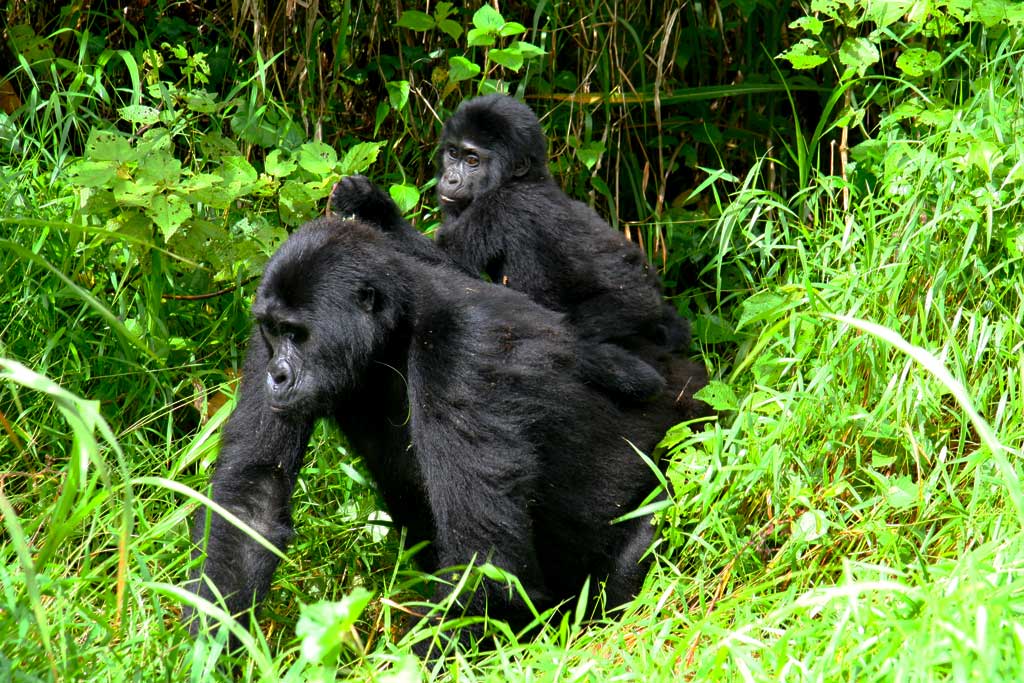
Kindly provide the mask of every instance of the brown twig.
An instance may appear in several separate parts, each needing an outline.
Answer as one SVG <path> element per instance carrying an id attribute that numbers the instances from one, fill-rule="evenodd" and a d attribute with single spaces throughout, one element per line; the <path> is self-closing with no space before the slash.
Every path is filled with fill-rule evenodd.
<path id="1" fill-rule="evenodd" d="M 8 435 L 16 449 L 19 451 L 23 450 L 23 446 L 17 435 L 14 431 L 12 426 L 6 417 L 2 410 L 0 410 L 0 424 Z"/>
<path id="2" fill-rule="evenodd" d="M 210 299 L 229 293 L 235 290 L 239 287 L 249 283 L 258 278 L 258 276 L 251 276 L 240 283 L 218 291 L 203 294 L 191 295 L 163 294 L 161 298 L 168 300 L 177 300 L 194 301 Z"/>

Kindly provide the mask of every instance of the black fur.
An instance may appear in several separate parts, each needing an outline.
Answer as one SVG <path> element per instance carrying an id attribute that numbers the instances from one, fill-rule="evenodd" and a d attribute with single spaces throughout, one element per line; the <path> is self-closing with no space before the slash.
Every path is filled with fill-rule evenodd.
<path id="1" fill-rule="evenodd" d="M 489 95 L 464 102 L 445 124 L 438 152 L 438 196 L 446 217 L 434 244 L 402 219 L 392 200 L 363 177 L 345 178 L 333 191 L 330 206 L 335 213 L 358 216 L 382 227 L 405 251 L 432 263 L 449 259 L 466 272 L 521 291 L 548 309 L 565 313 L 569 322 L 595 353 L 591 365 L 614 369 L 595 373 L 592 382 L 621 397 L 644 400 L 665 390 L 685 390 L 671 384 L 673 355 L 686 352 L 690 344 L 689 325 L 662 297 L 660 281 L 638 247 L 610 227 L 589 206 L 569 198 L 556 184 L 547 170 L 546 144 L 537 118 L 527 105 L 505 95 Z"/>
<path id="2" fill-rule="evenodd" d="M 648 454 L 679 416 L 671 396 L 623 408 L 589 385 L 581 342 L 559 314 L 538 305 L 524 295 L 403 254 L 375 227 L 331 217 L 314 221 L 293 234 L 268 263 L 253 308 L 257 324 L 250 339 L 238 405 L 227 423 L 212 485 L 212 497 L 283 550 L 292 534 L 291 497 L 314 421 L 332 418 L 364 460 L 394 521 L 408 529 L 408 543 L 431 542 L 417 557 L 426 571 L 488 561 L 515 574 L 542 610 L 577 594 L 588 575 L 605 584 L 608 605 L 622 604 L 638 591 L 648 566 L 642 557 L 654 533 L 649 515 L 614 525 L 611 521 L 636 508 L 657 486 L 657 477 L 626 440 Z M 203 575 L 216 586 L 232 613 L 242 613 L 265 596 L 278 559 L 217 515 L 211 514 Z M 521 627 L 530 618 L 524 602 L 502 584 L 488 580 L 462 603 L 469 613 L 501 617 Z M 193 590 L 208 600 L 216 595 L 198 573 Z M 193 539 L 203 545 L 206 510 L 197 515 Z M 702 381 L 704 369 L 691 364 L 694 381 Z M 450 589 L 441 586 L 434 599 L 442 600 Z"/>

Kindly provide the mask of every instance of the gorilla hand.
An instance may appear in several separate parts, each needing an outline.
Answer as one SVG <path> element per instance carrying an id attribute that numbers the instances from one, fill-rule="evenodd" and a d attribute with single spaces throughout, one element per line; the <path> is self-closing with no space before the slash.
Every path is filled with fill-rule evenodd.
<path id="1" fill-rule="evenodd" d="M 328 213 L 342 217 L 354 217 L 378 226 L 385 231 L 392 231 L 403 223 L 397 206 L 387 193 L 375 185 L 363 175 L 355 175 L 342 178 L 332 189 L 328 203 Z"/>

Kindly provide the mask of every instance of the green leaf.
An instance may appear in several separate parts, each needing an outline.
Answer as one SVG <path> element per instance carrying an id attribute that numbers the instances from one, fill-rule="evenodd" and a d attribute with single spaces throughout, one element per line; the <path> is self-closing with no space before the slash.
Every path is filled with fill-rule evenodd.
<path id="1" fill-rule="evenodd" d="M 897 59 L 896 64 L 898 68 L 909 76 L 914 77 L 919 77 L 933 72 L 941 66 L 942 58 L 940 54 L 923 48 L 909 48 L 902 53 Z"/>
<path id="2" fill-rule="evenodd" d="M 816 67 L 827 61 L 827 57 L 822 54 L 822 48 L 818 42 L 808 38 L 804 38 L 794 45 L 788 50 L 779 55 L 780 58 L 788 60 L 795 69 L 811 69 Z"/>
<path id="3" fill-rule="evenodd" d="M 398 207 L 400 213 L 405 214 L 412 210 L 420 200 L 420 193 L 417 187 L 413 185 L 397 184 L 389 187 L 389 194 Z"/>
<path id="4" fill-rule="evenodd" d="M 494 581 L 504 583 L 513 583 L 516 579 L 512 573 L 490 563 L 484 562 L 477 567 L 481 574 Z"/>
<path id="5" fill-rule="evenodd" d="M 376 683 L 422 683 L 421 665 L 417 657 L 411 654 L 405 654 L 384 673 L 375 678 Z"/>
<path id="6" fill-rule="evenodd" d="M 546 50 L 538 46 L 526 41 L 514 41 L 509 47 L 518 51 L 526 61 L 528 60 L 543 56 L 547 54 Z"/>
<path id="7" fill-rule="evenodd" d="M 439 22 L 452 14 L 453 10 L 453 3 L 449 2 L 438 2 L 433 13 L 436 21 Z"/>
<path id="8" fill-rule="evenodd" d="M 519 51 L 510 48 L 508 49 L 493 49 L 489 51 L 488 56 L 491 60 L 500 65 L 513 71 L 520 71 L 524 61 L 522 55 Z"/>
<path id="9" fill-rule="evenodd" d="M 575 151 L 577 157 L 584 166 L 588 169 L 592 169 L 599 160 L 605 151 L 605 146 L 603 142 L 599 141 L 590 141 L 577 147 Z"/>
<path id="10" fill-rule="evenodd" d="M 375 119 L 373 136 L 377 136 L 379 132 L 380 127 L 387 117 L 391 110 L 390 105 L 382 101 L 377 103 L 375 111 Z"/>
<path id="11" fill-rule="evenodd" d="M 124 120 L 135 125 L 150 125 L 158 121 L 160 113 L 156 108 L 142 105 L 128 105 L 118 109 L 119 116 Z"/>
<path id="12" fill-rule="evenodd" d="M 296 163 L 290 159 L 284 158 L 284 151 L 277 149 L 270 152 L 267 156 L 264 163 L 264 169 L 267 174 L 277 178 L 283 178 L 292 174 L 298 167 Z"/>
<path id="13" fill-rule="evenodd" d="M 825 513 L 820 510 L 807 510 L 796 519 L 791 526 L 791 536 L 794 541 L 810 542 L 818 539 L 826 535 L 830 525 Z"/>
<path id="14" fill-rule="evenodd" d="M 614 196 L 606 182 L 597 175 L 591 176 L 591 185 L 604 197 L 609 200 L 609 204 L 614 204 Z"/>
<path id="15" fill-rule="evenodd" d="M 427 31 L 435 28 L 435 21 L 430 15 L 418 10 L 407 10 L 402 12 L 397 23 L 398 27 L 406 28 L 415 31 Z"/>
<path id="16" fill-rule="evenodd" d="M 789 27 L 793 29 L 801 29 L 810 34 L 816 36 L 820 35 L 824 25 L 820 19 L 812 16 L 805 16 L 797 19 L 789 24 Z"/>
<path id="17" fill-rule="evenodd" d="M 192 193 L 206 190 L 222 182 L 222 178 L 218 175 L 207 173 L 198 173 L 182 180 L 178 188 L 182 193 Z M 185 198 L 192 199 L 190 196 Z"/>
<path id="18" fill-rule="evenodd" d="M 402 111 L 406 106 L 408 102 L 410 91 L 410 85 L 409 81 L 404 80 L 400 81 L 393 81 L 385 83 L 388 94 L 391 107 L 397 111 Z"/>
<path id="19" fill-rule="evenodd" d="M 192 111 L 209 114 L 214 113 L 228 106 L 229 102 L 218 102 L 214 93 L 207 92 L 206 90 L 200 89 L 188 92 L 185 97 L 186 107 Z"/>
<path id="20" fill-rule="evenodd" d="M 881 483 L 887 483 L 888 486 L 884 493 L 887 502 L 896 510 L 904 510 L 914 506 L 917 502 L 919 497 L 918 487 L 908 475 L 902 475 L 894 477 L 879 477 Z"/>
<path id="21" fill-rule="evenodd" d="M 100 131 L 93 129 L 90 133 L 85 149 L 84 157 L 91 161 L 113 161 L 122 163 L 134 160 L 136 155 L 129 141 L 119 133 L 111 131 Z"/>
<path id="22" fill-rule="evenodd" d="M 153 184 L 143 184 L 130 179 L 116 178 L 113 183 L 112 187 L 115 199 L 119 205 L 144 207 L 148 206 L 153 196 L 159 192 L 159 188 Z"/>
<path id="23" fill-rule="evenodd" d="M 438 28 L 448 35 L 454 40 L 458 40 L 463 32 L 463 27 L 455 21 L 448 19 L 442 19 L 437 22 Z"/>
<path id="24" fill-rule="evenodd" d="M 182 175 L 182 163 L 167 150 L 161 149 L 140 158 L 136 180 L 141 183 L 151 183 L 161 185 L 165 187 L 174 186 L 180 182 Z"/>
<path id="25" fill-rule="evenodd" d="M 733 389 L 727 384 L 718 380 L 712 380 L 706 386 L 695 392 L 694 398 L 703 401 L 717 411 L 733 411 L 739 409 L 739 401 Z"/>
<path id="26" fill-rule="evenodd" d="M 7 36 L 13 53 L 22 56 L 28 63 L 48 63 L 55 59 L 52 40 L 38 36 L 30 25 L 25 23 L 12 25 L 7 30 Z M 7 10 L 5 14 L 5 22 L 12 17 L 14 13 Z"/>
<path id="27" fill-rule="evenodd" d="M 254 167 L 242 156 L 224 158 L 218 172 L 223 179 L 224 187 L 237 197 L 248 192 L 258 179 L 258 174 Z"/>
<path id="28" fill-rule="evenodd" d="M 161 194 L 154 197 L 150 205 L 144 208 L 145 213 L 150 217 L 160 230 L 165 242 L 169 241 L 181 225 L 192 216 L 192 210 L 188 202 L 178 195 L 174 194 Z"/>
<path id="29" fill-rule="evenodd" d="M 865 19 L 873 22 L 880 28 L 884 28 L 900 20 L 912 9 L 917 0 L 871 0 L 867 5 L 865 11 Z"/>
<path id="30" fill-rule="evenodd" d="M 456 82 L 467 80 L 473 78 L 479 74 L 481 70 L 480 66 L 461 56 L 454 56 L 449 61 L 449 81 Z"/>
<path id="31" fill-rule="evenodd" d="M 489 5 L 484 4 L 473 15 L 473 22 L 474 26 L 480 29 L 491 29 L 495 31 L 500 30 L 505 23 L 505 20 L 499 12 Z"/>
<path id="32" fill-rule="evenodd" d="M 869 67 L 879 61 L 880 55 L 876 45 L 866 38 L 862 37 L 845 38 L 839 49 L 838 54 L 840 62 L 855 71 L 859 75 L 863 76 Z"/>
<path id="33" fill-rule="evenodd" d="M 526 27 L 517 22 L 507 22 L 499 29 L 499 35 L 503 37 L 508 37 L 521 34 L 526 32 Z"/>
<path id="34" fill-rule="evenodd" d="M 791 299 L 775 292 L 769 291 L 757 293 L 743 301 L 740 307 L 739 321 L 736 326 L 737 330 L 758 322 L 772 321 L 778 318 L 779 314 L 791 307 Z"/>
<path id="35" fill-rule="evenodd" d="M 343 158 L 339 172 L 343 176 L 358 174 L 364 172 L 375 162 L 384 143 L 380 142 L 362 142 L 353 146 L 348 150 Z"/>
<path id="36" fill-rule="evenodd" d="M 71 184 L 78 187 L 99 188 L 108 186 L 117 175 L 118 163 L 109 161 L 95 161 L 79 160 L 70 166 L 68 170 L 68 179 Z"/>
<path id="37" fill-rule="evenodd" d="M 279 203 L 279 214 L 286 225 L 297 226 L 308 220 L 314 215 L 317 202 L 320 198 L 317 193 L 305 183 L 293 180 L 288 180 L 284 182 L 278 195 Z"/>
<path id="38" fill-rule="evenodd" d="M 330 602 L 324 601 L 309 605 L 303 605 L 300 609 L 300 617 L 296 625 L 296 634 L 301 640 L 301 650 L 303 658 L 310 662 L 332 664 L 336 659 L 342 645 L 351 642 L 351 630 L 369 603 L 373 594 L 364 588 L 358 587 L 340 601 Z"/>
<path id="39" fill-rule="evenodd" d="M 216 161 L 231 156 L 241 156 L 241 151 L 235 142 L 229 138 L 225 137 L 220 131 L 215 130 L 202 135 L 199 140 L 199 146 L 205 161 Z"/>
<path id="40" fill-rule="evenodd" d="M 300 146 L 296 157 L 300 167 L 307 171 L 317 178 L 322 178 L 334 172 L 338 161 L 336 152 L 331 146 L 319 141 L 309 141 Z"/>
<path id="41" fill-rule="evenodd" d="M 473 28 L 467 34 L 467 46 L 473 46 L 490 47 L 495 44 L 496 40 L 494 31 L 489 29 L 483 29 Z"/>

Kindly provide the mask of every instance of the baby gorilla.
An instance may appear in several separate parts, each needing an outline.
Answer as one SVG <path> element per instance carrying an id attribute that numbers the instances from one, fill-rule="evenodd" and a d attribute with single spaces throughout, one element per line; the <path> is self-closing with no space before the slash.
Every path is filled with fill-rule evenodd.
<path id="1" fill-rule="evenodd" d="M 212 487 L 212 498 L 283 550 L 292 534 L 291 498 L 314 423 L 319 417 L 334 420 L 365 463 L 394 522 L 406 528 L 409 545 L 430 542 L 416 557 L 426 571 L 488 562 L 516 575 L 535 606 L 543 610 L 577 595 L 588 576 L 604 585 L 608 605 L 622 604 L 637 593 L 649 564 L 643 557 L 653 537 L 650 514 L 619 523 L 613 521 L 638 507 L 657 486 L 657 477 L 633 449 L 650 452 L 679 416 L 672 400 L 657 399 L 625 409 L 586 383 L 577 336 L 560 315 L 516 292 L 401 253 L 377 227 L 331 217 L 311 222 L 292 235 L 267 264 L 252 311 L 257 324 L 250 338 L 238 405 L 226 424 Z M 278 558 L 220 516 L 203 510 L 196 517 L 193 536 L 207 557 L 192 589 L 209 601 L 222 594 L 230 611 L 248 620 L 247 609 L 267 592 Z M 486 579 L 473 594 L 458 597 L 467 614 L 495 616 L 521 627 L 532 619 L 526 603 L 504 583 Z M 433 599 L 439 602 L 451 593 L 451 585 L 440 581 Z M 430 642 L 416 644 L 417 653 L 426 655 Z"/>
<path id="2" fill-rule="evenodd" d="M 545 140 L 536 116 L 528 106 L 505 95 L 489 95 L 464 102 L 444 125 L 438 156 L 437 192 L 445 217 L 434 244 L 402 219 L 390 197 L 361 177 L 343 179 L 333 191 L 330 204 L 335 213 L 365 218 L 389 233 L 404 251 L 433 263 L 450 260 L 466 272 L 521 291 L 548 309 L 566 313 L 567 321 L 582 339 L 589 340 L 593 364 L 621 369 L 606 376 L 606 390 L 629 399 L 647 399 L 668 388 L 689 403 L 683 414 L 689 417 L 706 413 L 706 407 L 688 398 L 706 379 L 689 386 L 677 385 L 671 354 L 686 351 L 690 341 L 688 324 L 662 297 L 660 281 L 638 247 L 614 230 L 589 207 L 566 196 L 548 172 Z"/>

